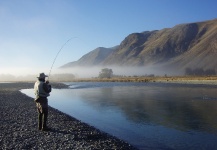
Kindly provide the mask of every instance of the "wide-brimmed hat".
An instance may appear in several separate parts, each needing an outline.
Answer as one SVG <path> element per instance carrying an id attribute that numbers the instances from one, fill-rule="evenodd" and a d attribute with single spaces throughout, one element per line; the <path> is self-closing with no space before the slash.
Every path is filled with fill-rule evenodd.
<path id="1" fill-rule="evenodd" d="M 38 73 L 40 74 L 36 77 L 40 79 L 47 77 L 49 77 L 43 73 Z"/>

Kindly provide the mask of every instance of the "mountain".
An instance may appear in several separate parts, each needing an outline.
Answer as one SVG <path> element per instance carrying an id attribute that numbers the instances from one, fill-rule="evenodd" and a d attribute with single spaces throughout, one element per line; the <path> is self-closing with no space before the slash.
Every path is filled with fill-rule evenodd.
<path id="1" fill-rule="evenodd" d="M 113 51 L 117 49 L 117 46 L 110 48 L 99 47 L 88 53 L 81 57 L 78 61 L 70 62 L 60 67 L 62 68 L 66 68 L 80 66 L 97 66 L 101 64 L 102 64 L 102 63 Z"/>
<path id="2" fill-rule="evenodd" d="M 179 69 L 183 70 L 187 67 L 193 68 L 216 69 L 217 63 L 217 19 L 201 22 L 183 24 L 177 25 L 172 28 L 166 28 L 161 30 L 147 31 L 139 33 L 133 33 L 127 36 L 120 44 L 114 48 L 104 48 L 100 47 L 83 56 L 82 58 L 75 62 L 69 63 L 62 67 L 83 66 L 125 66 L 161 66 L 169 68 Z"/>

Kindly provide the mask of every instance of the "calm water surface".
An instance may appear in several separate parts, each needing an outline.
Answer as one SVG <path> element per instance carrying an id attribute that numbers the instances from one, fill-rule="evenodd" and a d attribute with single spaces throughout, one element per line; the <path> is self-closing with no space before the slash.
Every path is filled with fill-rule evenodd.
<path id="1" fill-rule="evenodd" d="M 83 83 L 66 83 L 70 85 L 70 89 L 53 89 L 53 90 L 49 99 L 49 105 L 97 128 L 126 141 L 131 144 L 140 149 L 213 149 L 217 149 L 217 87 L 212 86 L 196 85 L 167 84 L 159 83 L 87 83 L 81 82 Z M 34 97 L 32 89 L 26 89 L 21 92 Z"/>

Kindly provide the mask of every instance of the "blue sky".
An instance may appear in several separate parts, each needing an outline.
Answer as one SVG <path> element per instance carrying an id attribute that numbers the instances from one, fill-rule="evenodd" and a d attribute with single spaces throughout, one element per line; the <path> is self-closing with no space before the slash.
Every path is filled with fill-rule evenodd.
<path id="1" fill-rule="evenodd" d="M 16 71 L 28 73 L 30 69 L 35 70 L 40 70 L 48 73 L 55 57 L 60 48 L 69 38 L 74 38 L 67 43 L 58 56 L 53 67 L 56 68 L 66 63 L 77 60 L 85 54 L 98 47 L 112 47 L 117 45 L 128 35 L 135 32 L 141 32 L 149 30 L 159 30 L 165 28 L 170 28 L 178 24 L 202 21 L 209 20 L 217 18 L 217 12 L 216 8 L 217 4 L 217 0 L 0 0 L 0 74 Z"/>

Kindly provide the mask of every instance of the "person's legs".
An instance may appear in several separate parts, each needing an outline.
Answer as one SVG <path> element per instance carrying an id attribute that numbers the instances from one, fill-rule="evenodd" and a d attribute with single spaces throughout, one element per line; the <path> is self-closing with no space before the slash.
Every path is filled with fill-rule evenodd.
<path id="1" fill-rule="evenodd" d="M 48 103 L 47 98 L 43 98 L 41 103 L 40 104 L 40 109 L 37 110 L 42 113 L 40 113 L 41 115 L 40 114 L 40 119 L 41 123 L 40 121 L 41 125 L 40 123 L 41 130 L 45 131 L 48 130 L 47 125 L 48 111 Z"/>
<path id="2" fill-rule="evenodd" d="M 39 112 L 38 113 L 38 129 L 41 130 L 42 128 L 42 118 L 43 114 Z"/>
<path id="3" fill-rule="evenodd" d="M 43 112 L 43 124 L 42 129 L 46 130 L 47 128 L 47 121 L 48 113 L 48 109 L 45 109 Z"/>

